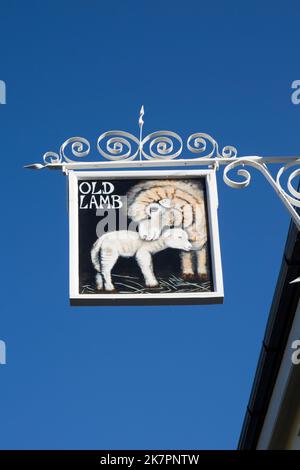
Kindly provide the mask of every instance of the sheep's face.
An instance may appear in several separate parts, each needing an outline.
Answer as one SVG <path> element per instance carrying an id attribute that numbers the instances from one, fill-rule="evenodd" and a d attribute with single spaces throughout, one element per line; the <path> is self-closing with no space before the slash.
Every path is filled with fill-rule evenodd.
<path id="1" fill-rule="evenodd" d="M 177 228 L 174 229 L 170 229 L 163 232 L 163 237 L 167 246 L 167 247 L 172 248 L 178 249 L 186 251 L 190 251 L 192 248 L 192 244 L 189 242 L 187 233 L 184 230 Z"/>

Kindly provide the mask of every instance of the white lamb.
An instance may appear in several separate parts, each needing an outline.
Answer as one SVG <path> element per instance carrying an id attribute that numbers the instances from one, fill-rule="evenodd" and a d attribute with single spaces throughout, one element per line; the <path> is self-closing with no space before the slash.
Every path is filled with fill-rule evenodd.
<path id="1" fill-rule="evenodd" d="M 96 285 L 98 290 L 103 290 L 103 276 L 104 280 L 104 288 L 107 292 L 115 290 L 111 277 L 111 271 L 120 256 L 125 257 L 135 257 L 145 279 L 145 283 L 147 287 L 154 287 L 159 284 L 153 272 L 152 255 L 169 247 L 187 251 L 192 250 L 192 245 L 189 241 L 186 233 L 183 229 L 175 228 L 164 231 L 160 237 L 156 240 L 150 241 L 142 240 L 137 232 L 124 230 L 110 232 L 103 235 L 95 242 L 91 251 L 91 257 L 94 267 L 97 272 L 96 277 Z"/>

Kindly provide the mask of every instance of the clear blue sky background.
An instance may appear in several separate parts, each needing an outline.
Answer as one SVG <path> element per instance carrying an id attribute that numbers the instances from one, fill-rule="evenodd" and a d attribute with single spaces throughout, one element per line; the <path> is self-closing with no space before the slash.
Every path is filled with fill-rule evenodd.
<path id="1" fill-rule="evenodd" d="M 68 301 L 68 220 L 66 202 L 66 178 L 58 172 L 33 172 L 22 169 L 23 164 L 39 161 L 46 150 L 56 151 L 66 138 L 81 134 L 95 143 L 98 134 L 109 129 L 124 129 L 136 133 L 139 107 L 145 105 L 145 132 L 167 128 L 186 136 L 195 131 L 209 132 L 223 145 L 236 145 L 240 154 L 283 155 L 300 154 L 300 107 L 291 103 L 291 82 L 299 77 L 299 3 L 279 2 L 127 1 L 2 1 L 0 7 L 0 78 L 7 83 L 7 104 L 0 107 L 1 199 L 1 295 L 0 338 L 7 342 L 7 366 L 0 366 L 0 448 L 139 449 L 231 449 L 236 447 L 251 388 L 262 339 L 280 265 L 290 217 L 261 175 L 254 171 L 252 186 L 241 191 L 227 188 L 219 175 L 219 216 L 225 289 L 224 306 L 71 308 Z"/>

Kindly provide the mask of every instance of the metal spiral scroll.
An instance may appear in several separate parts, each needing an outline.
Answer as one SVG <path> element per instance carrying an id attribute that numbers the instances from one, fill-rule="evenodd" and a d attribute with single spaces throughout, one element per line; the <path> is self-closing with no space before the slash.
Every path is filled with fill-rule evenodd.
<path id="1" fill-rule="evenodd" d="M 223 177 L 224 182 L 229 186 L 236 189 L 247 187 L 251 181 L 251 176 L 248 170 L 241 168 L 237 170 L 237 175 L 243 178 L 242 181 L 237 181 L 227 175 L 228 173 L 239 166 L 245 167 L 243 166 L 245 165 L 256 168 L 258 170 L 264 175 L 266 179 L 283 200 L 288 201 L 292 206 L 300 207 L 300 192 L 294 188 L 293 184 L 296 178 L 300 176 L 300 159 L 286 164 L 277 172 L 276 179 L 272 176 L 266 164 L 262 162 L 253 160 L 240 158 L 227 165 L 224 170 Z M 287 192 L 283 187 L 281 183 L 281 177 L 286 171 L 295 166 L 298 167 L 288 176 L 287 183 Z"/>
<path id="2" fill-rule="evenodd" d="M 71 149 L 72 157 L 79 158 L 83 158 L 90 153 L 90 144 L 88 140 L 82 137 L 72 137 L 67 140 L 61 145 L 60 149 L 59 154 L 54 152 L 46 152 L 43 156 L 43 161 L 47 164 L 57 164 L 65 162 L 71 163 L 73 160 L 73 158 L 67 156 L 65 152 L 67 147 L 71 144 Z"/>
<path id="3" fill-rule="evenodd" d="M 117 161 L 120 160 L 134 160 L 137 156 L 139 152 L 140 148 L 140 143 L 138 138 L 131 134 L 127 132 L 121 131 L 108 131 L 100 135 L 97 141 L 97 147 L 98 151 L 105 159 Z M 136 147 L 133 151 L 131 141 L 135 144 Z M 101 147 L 104 143 L 105 150 Z"/>
<path id="4" fill-rule="evenodd" d="M 300 159 L 289 163 L 284 166 L 278 171 L 276 179 L 276 184 L 279 189 L 283 192 L 289 201 L 293 206 L 300 207 L 300 192 L 294 188 L 293 184 L 293 180 L 300 176 Z M 287 182 L 287 187 L 290 194 L 287 193 L 283 188 L 280 180 L 283 174 L 289 169 L 296 166 L 298 167 L 289 175 Z M 299 180 L 298 183 L 299 185 Z"/>
<path id="5" fill-rule="evenodd" d="M 243 178 L 240 182 L 233 179 L 233 177 L 228 177 L 228 173 L 237 167 L 246 165 L 254 167 L 261 171 L 260 167 L 262 164 L 252 161 L 240 158 L 235 160 L 227 165 L 224 170 L 223 177 L 224 182 L 230 187 L 235 189 L 239 189 L 247 187 L 251 181 L 251 175 L 247 169 L 241 168 L 236 171 L 237 175 Z"/>
<path id="6" fill-rule="evenodd" d="M 218 144 L 216 140 L 212 138 L 209 134 L 203 133 L 195 133 L 190 135 L 187 141 L 187 146 L 188 150 L 195 154 L 203 154 L 198 158 L 211 158 L 215 157 L 222 158 L 237 158 L 237 149 L 232 146 L 227 146 L 223 147 L 222 152 L 220 153 Z M 210 145 L 212 151 L 207 151 L 208 145 Z"/>
<path id="7" fill-rule="evenodd" d="M 141 154 L 147 159 L 174 159 L 181 155 L 183 147 L 183 141 L 179 135 L 171 131 L 158 131 L 148 135 L 142 140 L 141 145 Z M 148 152 L 144 149 L 146 143 L 147 144 Z M 177 151 L 175 145 L 177 145 Z"/>

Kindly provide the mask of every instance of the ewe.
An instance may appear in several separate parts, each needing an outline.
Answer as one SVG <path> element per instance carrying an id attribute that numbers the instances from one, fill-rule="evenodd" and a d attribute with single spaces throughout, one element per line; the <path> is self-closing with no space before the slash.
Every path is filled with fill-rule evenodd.
<path id="1" fill-rule="evenodd" d="M 145 283 L 147 287 L 156 287 L 158 283 L 153 271 L 152 254 L 159 252 L 167 248 L 173 248 L 188 251 L 192 250 L 192 244 L 188 241 L 188 236 L 184 230 L 177 228 L 165 230 L 158 239 L 150 241 L 142 240 L 137 232 L 124 230 L 110 232 L 103 235 L 95 242 L 91 251 L 91 257 L 94 267 L 97 272 L 96 277 L 96 285 L 98 290 L 103 290 L 103 276 L 104 280 L 104 290 L 111 291 L 115 290 L 111 277 L 111 270 L 120 256 L 125 257 L 135 257 L 145 279 Z"/>
<path id="2" fill-rule="evenodd" d="M 200 278 L 202 280 L 208 280 L 208 254 L 207 243 L 208 233 L 205 204 L 205 185 L 203 179 L 177 180 L 167 180 L 155 180 L 141 181 L 130 189 L 127 195 L 128 207 L 128 215 L 132 221 L 138 224 L 138 230 L 141 238 L 153 240 L 159 237 L 163 229 L 168 226 L 181 227 L 187 232 L 189 240 L 193 246 L 193 251 L 181 253 L 182 267 L 182 278 L 188 280 Z"/>

